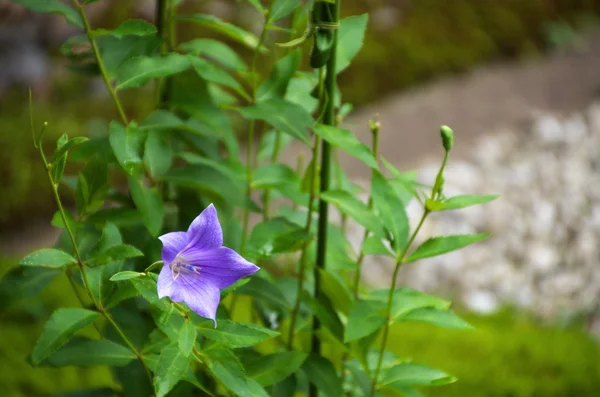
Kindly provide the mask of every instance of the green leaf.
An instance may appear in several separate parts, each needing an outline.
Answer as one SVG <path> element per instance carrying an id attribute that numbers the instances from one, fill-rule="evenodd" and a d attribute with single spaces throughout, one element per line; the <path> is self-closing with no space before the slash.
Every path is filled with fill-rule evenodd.
<path id="1" fill-rule="evenodd" d="M 100 313 L 80 308 L 60 308 L 54 312 L 50 318 L 46 323 L 42 332 L 35 345 L 31 354 L 31 360 L 33 365 L 37 365 L 56 351 L 70 339 L 75 332 L 101 317 Z"/>
<path id="2" fill-rule="evenodd" d="M 259 43 L 258 38 L 254 35 L 232 24 L 226 22 L 212 15 L 196 14 L 194 15 L 180 16 L 178 19 L 195 23 L 221 33 L 253 50 L 257 47 Z M 265 48 L 261 46 L 260 52 L 266 52 Z"/>
<path id="3" fill-rule="evenodd" d="M 85 261 L 85 266 L 92 268 L 102 266 L 119 261 L 131 258 L 143 256 L 143 253 L 136 248 L 130 245 L 123 244 L 119 245 L 113 246 L 103 251 L 97 255 Z"/>
<path id="4" fill-rule="evenodd" d="M 156 306 L 162 310 L 167 311 L 169 307 L 170 303 L 167 299 L 159 299 L 157 292 L 157 286 L 156 282 L 149 277 L 141 277 L 139 278 L 135 278 L 130 280 L 133 284 L 135 288 L 140 294 L 143 298 L 151 304 Z"/>
<path id="5" fill-rule="evenodd" d="M 489 237 L 490 233 L 479 233 L 481 234 L 457 235 L 437 237 L 428 239 L 412 252 L 404 261 L 405 263 L 412 262 L 421 259 L 442 255 L 442 254 L 456 250 L 483 240 Z"/>
<path id="6" fill-rule="evenodd" d="M 237 395 L 241 397 L 268 397 L 266 391 L 255 381 L 247 377 L 242 366 L 232 352 L 222 349 L 212 349 L 205 352 L 210 358 L 208 365 L 211 372 L 225 387 L 232 391 Z"/>
<path id="7" fill-rule="evenodd" d="M 88 160 L 82 171 L 78 175 L 78 183 L 76 191 L 76 203 L 80 214 L 84 215 L 92 213 L 96 211 L 102 207 L 109 190 L 108 177 L 108 166 L 106 158 L 100 152 Z"/>
<path id="8" fill-rule="evenodd" d="M 114 154 L 118 162 L 129 175 L 137 175 L 143 171 L 142 155 L 146 135 L 138 128 L 137 124 L 131 123 L 126 127 L 115 121 L 111 121 L 109 129 L 109 140 Z"/>
<path id="9" fill-rule="evenodd" d="M 230 88 L 247 100 L 250 100 L 250 98 L 240 83 L 229 74 L 216 66 L 207 60 L 190 55 L 189 59 L 192 66 L 198 75 L 207 81 L 225 86 L 226 87 Z"/>
<path id="10" fill-rule="evenodd" d="M 345 18 L 340 21 L 340 25 L 338 33 L 338 41 L 336 49 L 336 74 L 340 73 L 348 67 L 353 59 L 360 50 L 363 44 L 368 18 L 368 14 L 364 14 L 357 16 L 353 16 Z"/>
<path id="11" fill-rule="evenodd" d="M 146 188 L 141 185 L 141 183 L 132 177 L 128 177 L 128 181 L 131 195 L 136 206 L 149 233 L 154 237 L 157 237 L 162 228 L 164 217 L 164 206 L 160 192 L 155 188 Z"/>
<path id="12" fill-rule="evenodd" d="M 268 78 L 259 87 L 257 91 L 257 100 L 258 102 L 266 100 L 273 97 L 278 97 L 283 98 L 286 94 L 290 80 L 294 75 L 300 66 L 301 58 L 301 53 L 300 48 L 292 51 L 287 55 L 276 62 Z"/>
<path id="13" fill-rule="evenodd" d="M 232 348 L 236 348 L 249 347 L 257 344 L 263 341 L 276 337 L 279 333 L 252 323 L 235 322 L 228 320 L 219 320 L 217 328 L 203 327 L 198 327 L 197 332 L 207 338 Z"/>
<path id="14" fill-rule="evenodd" d="M 109 35 L 96 38 L 107 72 L 112 80 L 119 74 L 119 68 L 128 60 L 139 57 L 145 57 L 153 55 L 160 46 L 160 41 L 157 35 L 134 36 L 130 35 L 119 38 Z"/>
<path id="15" fill-rule="evenodd" d="M 344 339 L 344 343 L 363 338 L 372 334 L 385 324 L 384 308 L 384 304 L 382 303 L 371 301 L 359 300 L 354 303 L 350 312 L 347 325 L 345 330 Z"/>
<path id="16" fill-rule="evenodd" d="M 15 267 L 0 279 L 0 314 L 10 307 L 14 304 L 23 300 L 37 295 L 59 275 L 63 274 L 62 270 L 56 269 L 29 267 Z"/>
<path id="17" fill-rule="evenodd" d="M 377 162 L 373 154 L 370 149 L 359 141 L 351 131 L 346 130 L 335 127 L 322 124 L 318 124 L 314 129 L 314 132 L 332 145 L 341 149 L 351 155 L 357 158 L 370 167 L 375 169 L 379 168 Z"/>
<path id="18" fill-rule="evenodd" d="M 322 291 L 329 299 L 334 308 L 347 315 L 351 310 L 353 299 L 351 292 L 344 279 L 336 272 L 331 272 L 324 269 L 319 269 L 321 287 Z"/>
<path id="19" fill-rule="evenodd" d="M 109 280 L 114 282 L 119 281 L 129 280 L 135 278 L 143 276 L 145 276 L 145 273 L 143 273 L 132 271 L 121 271 L 111 276 Z"/>
<path id="20" fill-rule="evenodd" d="M 247 375 L 264 387 L 270 386 L 283 380 L 296 371 L 302 365 L 308 354 L 301 352 L 280 352 L 259 357 L 259 358 L 248 363 L 247 368 L 248 368 Z"/>
<path id="21" fill-rule="evenodd" d="M 90 140 L 86 137 L 76 137 L 59 146 L 55 152 L 54 151 L 53 156 L 52 163 L 54 164 L 64 156 L 65 156 L 70 149 L 79 144 Z"/>
<path id="22" fill-rule="evenodd" d="M 262 14 L 266 11 L 263 7 L 260 2 L 260 0 L 248 0 L 248 1 L 256 10 Z"/>
<path id="23" fill-rule="evenodd" d="M 58 0 L 11 0 L 14 3 L 20 4 L 34 12 L 41 13 L 49 13 L 60 14 L 66 18 L 67 22 L 79 28 L 83 28 L 84 26 L 82 19 L 77 11 Z"/>
<path id="24" fill-rule="evenodd" d="M 70 255 L 62 251 L 55 249 L 42 249 L 29 254 L 18 263 L 23 266 L 38 266 L 52 268 L 56 268 L 78 263 L 77 260 Z"/>
<path id="25" fill-rule="evenodd" d="M 392 302 L 392 308 L 390 314 L 391 320 L 394 320 L 411 312 L 417 309 L 426 308 L 434 308 L 440 310 L 447 310 L 450 306 L 451 302 L 437 297 L 414 290 L 410 288 L 396 288 L 393 293 Z M 385 304 L 389 297 L 389 289 L 381 289 L 373 291 L 369 294 L 368 299 L 380 302 L 381 304 Z"/>
<path id="26" fill-rule="evenodd" d="M 453 197 L 449 198 L 443 201 L 440 211 L 459 209 L 471 206 L 488 203 L 498 198 L 500 195 L 460 195 Z"/>
<path id="27" fill-rule="evenodd" d="M 186 357 L 175 343 L 162 350 L 156 368 L 154 379 L 154 386 L 157 396 L 158 397 L 164 397 L 180 380 L 186 376 L 190 363 L 190 356 Z"/>
<path id="28" fill-rule="evenodd" d="M 149 131 L 146 139 L 143 159 L 147 169 L 153 177 L 158 177 L 166 173 L 171 167 L 173 156 L 173 149 L 166 136 L 156 131 Z"/>
<path id="29" fill-rule="evenodd" d="M 406 362 L 398 364 L 384 372 L 380 385 L 389 388 L 420 386 L 439 386 L 455 382 L 457 379 L 439 370 L 435 369 L 419 364 Z"/>
<path id="30" fill-rule="evenodd" d="M 409 223 L 404 206 L 387 179 L 378 170 L 373 170 L 373 175 L 371 183 L 371 190 L 373 199 L 374 207 L 379 213 L 380 218 L 393 237 L 392 246 L 398 256 L 407 245 L 409 230 Z"/>
<path id="31" fill-rule="evenodd" d="M 421 308 L 409 312 L 397 318 L 398 323 L 399 322 L 409 321 L 429 323 L 430 324 L 445 328 L 463 330 L 473 330 L 474 327 L 450 311 L 433 308 Z"/>
<path id="32" fill-rule="evenodd" d="M 302 366 L 302 370 L 306 375 L 310 383 L 314 384 L 319 392 L 328 397 L 341 397 L 343 394 L 343 388 L 339 377 L 332 363 L 324 357 L 314 355 L 310 355 L 304 362 Z"/>
<path id="33" fill-rule="evenodd" d="M 116 261 L 102 266 L 86 269 L 89 286 L 91 292 L 99 302 L 104 303 L 110 297 L 113 290 L 117 287 L 115 283 L 108 283 L 110 277 L 121 270 L 123 266 L 123 261 Z M 122 238 L 118 227 L 114 224 L 106 222 L 99 240 L 87 257 L 99 256 L 105 251 L 115 246 L 122 244 Z"/>
<path id="34" fill-rule="evenodd" d="M 299 181 L 295 172 L 291 167 L 283 164 L 266 164 L 255 170 L 252 179 L 252 185 L 253 189 L 274 188 L 284 185 L 295 184 L 299 184 Z"/>
<path id="35" fill-rule="evenodd" d="M 179 49 L 185 52 L 191 53 L 197 56 L 204 56 L 228 69 L 235 71 L 246 70 L 247 66 L 234 50 L 233 50 L 226 44 L 214 39 L 204 38 L 196 39 L 180 44 Z"/>
<path id="36" fill-rule="evenodd" d="M 100 29 L 93 31 L 93 35 L 97 37 L 99 36 L 110 35 L 118 38 L 122 38 L 129 35 L 138 36 L 143 36 L 156 34 L 157 32 L 155 25 L 144 20 L 136 19 L 132 19 L 123 22 L 116 28 L 112 30 Z"/>
<path id="37" fill-rule="evenodd" d="M 133 88 L 142 86 L 152 79 L 170 76 L 184 71 L 190 67 L 190 59 L 185 55 L 171 53 L 163 56 L 141 56 L 128 59 L 118 68 L 116 76 L 116 89 L 119 90 L 127 88 Z"/>
<path id="38" fill-rule="evenodd" d="M 93 340 L 82 338 L 74 338 L 54 354 L 48 358 L 48 363 L 54 366 L 62 367 L 63 366 L 75 366 L 86 367 L 100 365 L 105 365 L 119 367 L 126 365 L 137 357 L 127 348 L 119 344 L 109 340 Z"/>
<path id="39" fill-rule="evenodd" d="M 183 355 L 187 357 L 192 353 L 193 349 L 196 339 L 197 332 L 196 328 L 192 322 L 187 318 L 183 321 L 183 326 L 181 329 L 178 340 L 178 344 L 179 348 Z"/>
<path id="40" fill-rule="evenodd" d="M 343 213 L 349 216 L 363 227 L 381 237 L 385 236 L 384 228 L 379 219 L 368 206 L 346 191 L 338 190 L 332 190 L 321 193 L 320 197 L 331 204 L 335 205 Z"/>
<path id="41" fill-rule="evenodd" d="M 327 296 L 323 294 L 316 298 L 313 297 L 304 290 L 302 291 L 303 297 L 302 301 L 319 320 L 322 325 L 331 332 L 331 335 L 341 342 L 343 339 L 344 328 L 342 323 Z"/>
<path id="42" fill-rule="evenodd" d="M 295 138 L 307 144 L 310 144 L 307 129 L 313 125 L 313 118 L 302 107 L 293 103 L 274 97 L 267 100 L 260 102 L 255 105 L 236 109 L 245 118 L 251 120 L 263 120 L 278 130 L 290 135 Z"/>
<path id="43" fill-rule="evenodd" d="M 274 0 L 271 6 L 271 11 L 267 18 L 267 24 L 271 24 L 279 20 L 288 16 L 295 8 L 299 6 L 302 0 Z"/>
<path id="44" fill-rule="evenodd" d="M 301 248 L 309 236 L 305 229 L 281 217 L 277 217 L 257 224 L 253 229 L 249 237 L 246 255 L 252 260 L 257 260 L 261 258 L 271 257 L 284 252 L 292 252 Z"/>
<path id="45" fill-rule="evenodd" d="M 384 245 L 379 237 L 371 235 L 365 240 L 361 250 L 364 255 L 377 255 L 391 256 L 395 255 Z"/>

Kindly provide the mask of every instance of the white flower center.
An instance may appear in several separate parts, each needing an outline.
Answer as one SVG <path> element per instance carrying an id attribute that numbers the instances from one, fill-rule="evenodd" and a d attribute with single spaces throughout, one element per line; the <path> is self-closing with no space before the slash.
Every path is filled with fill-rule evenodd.
<path id="1" fill-rule="evenodd" d="M 182 272 L 189 272 L 199 274 L 201 268 L 197 266 L 189 265 L 183 256 L 177 255 L 173 261 L 171 262 L 170 267 L 172 274 L 173 280 L 175 280 L 179 277 Z"/>

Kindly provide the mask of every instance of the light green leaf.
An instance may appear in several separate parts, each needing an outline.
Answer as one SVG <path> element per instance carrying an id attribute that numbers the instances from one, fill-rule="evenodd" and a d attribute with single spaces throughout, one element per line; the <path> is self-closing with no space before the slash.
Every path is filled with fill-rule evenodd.
<path id="1" fill-rule="evenodd" d="M 351 292 L 344 279 L 336 272 L 331 272 L 323 269 L 319 269 L 321 287 L 322 291 L 329 299 L 335 309 L 338 310 L 346 315 L 350 312 L 352 306 L 353 300 Z"/>
<path id="2" fill-rule="evenodd" d="M 314 384 L 319 392 L 328 397 L 339 397 L 343 396 L 343 388 L 339 377 L 333 365 L 330 361 L 323 357 L 311 355 L 304 362 L 302 369 L 306 375 L 310 383 Z"/>
<path id="3" fill-rule="evenodd" d="M 122 38 L 129 35 L 138 36 L 152 35 L 158 32 L 155 25 L 144 20 L 136 19 L 132 19 L 123 22 L 116 28 L 112 30 L 100 29 L 93 31 L 93 36 L 99 36 L 110 35 L 118 38 Z"/>
<path id="4" fill-rule="evenodd" d="M 173 157 L 173 149 L 166 136 L 156 131 L 149 131 L 146 139 L 143 159 L 147 169 L 153 177 L 157 177 L 167 173 L 171 166 Z"/>
<path id="5" fill-rule="evenodd" d="M 162 350 L 156 368 L 154 379 L 154 386 L 157 396 L 158 397 L 164 397 L 180 380 L 186 376 L 190 363 L 190 356 L 186 357 L 175 343 Z"/>
<path id="6" fill-rule="evenodd" d="M 106 158 L 101 152 L 89 158 L 83 169 L 78 173 L 78 182 L 76 192 L 76 203 L 80 214 L 89 214 L 94 212 L 101 208 L 104 203 L 109 190 L 108 177 L 108 166 Z"/>
<path id="7" fill-rule="evenodd" d="M 343 213 L 349 216 L 363 227 L 381 237 L 385 236 L 384 228 L 381 222 L 368 206 L 346 191 L 338 190 L 332 190 L 321 193 L 320 197 L 331 204 L 335 205 Z"/>
<path id="8" fill-rule="evenodd" d="M 203 38 L 196 39 L 180 44 L 179 49 L 185 52 L 191 53 L 197 56 L 204 56 L 228 69 L 235 71 L 246 70 L 247 66 L 237 53 L 224 43 L 215 39 Z"/>
<path id="9" fill-rule="evenodd" d="M 184 71 L 190 67 L 190 61 L 188 57 L 189 56 L 173 53 L 162 56 L 141 56 L 128 59 L 118 68 L 116 76 L 116 89 L 119 90 L 127 88 L 133 88 L 142 86 L 152 79 L 170 76 Z"/>
<path id="10" fill-rule="evenodd" d="M 23 266 L 38 266 L 52 268 L 56 268 L 78 263 L 77 260 L 70 255 L 62 251 L 55 249 L 41 249 L 28 255 L 18 263 Z"/>
<path id="11" fill-rule="evenodd" d="M 374 207 L 379 213 L 380 218 L 393 237 L 392 246 L 397 255 L 403 250 L 408 240 L 409 228 L 409 223 L 404 206 L 387 179 L 378 170 L 373 170 L 373 175 L 371 183 L 371 190 L 373 199 Z"/>
<path id="12" fill-rule="evenodd" d="M 370 167 L 376 169 L 379 167 L 373 154 L 370 149 L 359 141 L 351 131 L 346 130 L 335 127 L 322 124 L 318 124 L 314 129 L 315 133 L 327 141 L 332 145 L 341 149 L 351 155 L 357 158 Z"/>
<path id="13" fill-rule="evenodd" d="M 457 235 L 437 237 L 428 239 L 412 252 L 404 261 L 405 263 L 412 262 L 421 259 L 442 255 L 442 254 L 456 250 L 483 240 L 489 237 L 490 233 L 479 233 L 481 234 Z"/>
<path id="14" fill-rule="evenodd" d="M 142 153 L 146 136 L 138 127 L 136 124 L 132 123 L 126 127 L 115 121 L 111 121 L 109 129 L 109 140 L 114 154 L 118 162 L 129 175 L 136 175 L 142 172 L 143 168 L 142 159 Z"/>
<path id="15" fill-rule="evenodd" d="M 301 352 L 281 352 L 259 357 L 259 358 L 248 363 L 247 368 L 247 375 L 264 387 L 270 386 L 278 382 L 282 381 L 297 370 L 302 365 L 308 354 Z"/>
<path id="16" fill-rule="evenodd" d="M 490 202 L 498 198 L 498 195 L 460 195 L 453 197 L 449 198 L 443 201 L 440 211 L 453 210 L 486 203 Z"/>
<path id="17" fill-rule="evenodd" d="M 49 364 L 60 367 L 65 366 L 75 366 L 86 367 L 100 365 L 105 365 L 117 367 L 125 366 L 137 357 L 127 348 L 119 344 L 109 340 L 93 340 L 82 338 L 74 338 L 59 350 L 47 359 Z"/>
<path id="18" fill-rule="evenodd" d="M 338 43 L 336 49 L 336 74 L 341 72 L 349 66 L 352 60 L 359 52 L 363 44 L 368 18 L 368 14 L 364 14 L 357 16 L 353 16 L 345 18 L 340 21 L 340 25 L 338 33 Z"/>
<path id="19" fill-rule="evenodd" d="M 266 11 L 263 7 L 260 2 L 260 0 L 248 0 L 248 1 L 256 10 L 262 14 Z"/>
<path id="20" fill-rule="evenodd" d="M 267 24 L 271 24 L 289 15 L 295 8 L 299 6 L 302 0 L 274 0 L 271 6 L 271 11 L 267 18 Z"/>
<path id="21" fill-rule="evenodd" d="M 473 330 L 474 327 L 450 311 L 433 308 L 421 308 L 409 312 L 397 318 L 398 323 L 399 322 L 409 321 L 429 323 L 430 324 L 445 328 L 463 330 Z"/>
<path id="22" fill-rule="evenodd" d="M 377 255 L 392 256 L 395 254 L 389 250 L 383 243 L 379 237 L 371 235 L 365 241 L 362 247 L 362 251 L 364 255 Z"/>
<path id="23" fill-rule="evenodd" d="M 103 251 L 97 255 L 85 261 L 84 264 L 88 267 L 92 268 L 102 266 L 119 261 L 131 258 L 143 256 L 143 253 L 133 246 L 124 244 L 113 246 Z"/>
<path id="24" fill-rule="evenodd" d="M 302 301 L 319 320 L 322 325 L 329 331 L 334 338 L 341 342 L 344 338 L 344 327 L 332 304 L 329 300 L 327 296 L 323 294 L 316 298 L 310 295 L 305 290 L 301 291 L 303 295 Z"/>
<path id="25" fill-rule="evenodd" d="M 121 270 L 124 264 L 123 261 L 115 261 L 102 266 L 86 269 L 88 284 L 91 292 L 99 302 L 104 303 L 106 298 L 110 297 L 112 292 L 118 286 L 114 283 L 108 283 L 110 277 Z M 88 255 L 90 257 L 100 256 L 104 252 L 112 247 L 122 244 L 122 238 L 118 228 L 114 223 L 106 222 L 99 240 Z"/>
<path id="26" fill-rule="evenodd" d="M 393 293 L 392 302 L 392 308 L 390 314 L 391 320 L 394 320 L 411 312 L 417 309 L 426 308 L 434 308 L 440 310 L 447 310 L 450 306 L 451 302 L 437 297 L 414 290 L 410 288 L 396 288 Z M 373 291 L 369 294 L 368 299 L 380 302 L 384 304 L 387 300 L 389 296 L 389 289 L 381 289 Z"/>
<path id="27" fill-rule="evenodd" d="M 234 25 L 224 21 L 212 15 L 196 14 L 194 15 L 180 16 L 178 19 L 195 23 L 221 33 L 253 50 L 257 47 L 259 43 L 258 38 L 254 35 Z M 266 52 L 265 48 L 261 46 L 260 52 Z"/>
<path id="28" fill-rule="evenodd" d="M 157 292 L 157 285 L 155 281 L 149 277 L 141 277 L 139 278 L 135 278 L 130 280 L 133 284 L 135 288 L 145 300 L 149 302 L 150 304 L 155 305 L 163 311 L 168 311 L 170 303 L 167 299 L 159 299 Z"/>
<path id="29" fill-rule="evenodd" d="M 295 184 L 299 184 L 298 178 L 294 170 L 288 166 L 283 164 L 267 164 L 255 170 L 252 180 L 252 185 L 253 189 L 272 188 L 276 188 L 284 185 Z"/>
<path id="30" fill-rule="evenodd" d="M 257 382 L 252 379 L 247 377 L 242 366 L 232 352 L 222 349 L 212 349 L 205 352 L 210 358 L 209 364 L 209 369 L 216 378 L 226 387 L 240 397 L 269 397 L 266 392 Z"/>
<path id="31" fill-rule="evenodd" d="M 110 35 L 96 38 L 107 72 L 111 79 L 115 79 L 118 74 L 119 68 L 127 61 L 134 58 L 143 56 L 145 57 L 153 55 L 160 46 L 160 41 L 157 35 L 134 36 L 130 35 L 119 38 Z"/>
<path id="32" fill-rule="evenodd" d="M 122 271 L 117 273 L 110 277 L 109 281 L 120 281 L 127 280 L 143 276 L 145 276 L 145 273 L 143 273 L 132 271 Z"/>
<path id="33" fill-rule="evenodd" d="M 239 82 L 229 74 L 208 61 L 204 59 L 196 57 L 190 55 L 189 58 L 192 66 L 198 75 L 207 81 L 210 82 L 222 85 L 231 89 L 250 102 L 250 97 Z"/>
<path id="34" fill-rule="evenodd" d="M 136 206 L 142 218 L 143 222 L 150 234 L 154 237 L 157 237 L 162 228 L 164 216 L 164 206 L 161 195 L 156 188 L 144 188 L 139 181 L 132 177 L 128 177 L 128 181 L 131 195 Z"/>
<path id="35" fill-rule="evenodd" d="M 307 129 L 313 125 L 313 118 L 302 107 L 293 103 L 274 97 L 269 99 L 248 107 L 239 108 L 235 109 L 240 112 L 244 118 L 251 120 L 259 119 L 265 121 L 276 129 L 289 135 L 307 144 L 310 144 Z"/>
<path id="36" fill-rule="evenodd" d="M 75 332 L 101 317 L 100 313 L 80 308 L 60 308 L 54 312 L 50 318 L 46 323 L 42 332 L 35 345 L 31 354 L 31 360 L 33 365 L 37 365 L 56 351 L 70 339 Z"/>
<path id="37" fill-rule="evenodd" d="M 67 22 L 79 28 L 83 28 L 84 26 L 82 19 L 77 11 L 58 0 L 11 0 L 14 3 L 20 4 L 34 12 L 41 13 L 51 13 L 63 15 L 66 18 Z"/>
<path id="38" fill-rule="evenodd" d="M 300 48 L 292 51 L 287 55 L 276 62 L 268 78 L 259 87 L 257 91 L 257 100 L 258 102 L 266 100 L 273 97 L 285 97 L 291 79 L 299 68 L 301 60 L 301 53 Z"/>
<path id="39" fill-rule="evenodd" d="M 363 338 L 372 334 L 385 324 L 386 321 L 383 313 L 384 309 L 384 304 L 379 302 L 360 300 L 355 302 L 349 314 L 348 321 L 345 331 L 344 338 L 344 343 Z"/>
<path id="40" fill-rule="evenodd" d="M 418 386 L 439 386 L 455 382 L 457 379 L 439 370 L 435 369 L 419 364 L 406 362 L 398 364 L 384 372 L 380 385 L 385 386 L 390 388 Z"/>
<path id="41" fill-rule="evenodd" d="M 228 320 L 219 320 L 217 328 L 203 327 L 198 327 L 197 332 L 207 338 L 232 348 L 236 348 L 249 347 L 257 344 L 263 341 L 276 337 L 279 333 L 252 323 L 235 322 Z"/>
<path id="42" fill-rule="evenodd" d="M 183 355 L 187 357 L 192 353 L 193 349 L 196 339 L 197 332 L 196 328 L 192 322 L 187 318 L 183 321 L 183 325 L 179 334 L 178 343 L 179 348 Z"/>

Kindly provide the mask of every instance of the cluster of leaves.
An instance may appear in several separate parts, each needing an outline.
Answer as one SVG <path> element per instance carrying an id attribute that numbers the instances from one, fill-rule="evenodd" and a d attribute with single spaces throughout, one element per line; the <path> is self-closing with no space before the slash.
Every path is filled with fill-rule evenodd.
<path id="1" fill-rule="evenodd" d="M 32 365 L 69 366 L 111 366 L 122 390 L 84 391 L 85 395 L 186 395 L 291 396 L 298 392 L 330 396 L 391 394 L 418 395 L 414 387 L 442 385 L 456 380 L 442 371 L 386 353 L 390 324 L 423 322 L 454 329 L 472 328 L 449 310 L 450 302 L 411 289 L 395 287 L 398 269 L 404 264 L 455 250 L 483 239 L 488 234 L 433 237 L 413 250 L 412 243 L 426 217 L 433 212 L 457 209 L 490 201 L 496 196 L 463 196 L 448 198 L 443 196 L 443 172 L 452 144 L 452 131 L 444 127 L 441 134 L 446 156 L 432 189 L 417 183 L 412 175 L 405 174 L 377 155 L 377 138 L 371 149 L 336 124 L 349 110 L 335 86 L 335 76 L 343 71 L 360 49 L 367 22 L 366 15 L 337 20 L 336 2 L 329 0 L 302 5 L 300 0 L 249 1 L 266 20 L 260 38 L 211 15 L 176 15 L 177 0 L 157 1 L 158 26 L 139 20 L 128 20 L 113 30 L 91 29 L 82 4 L 74 0 L 72 8 L 56 0 L 41 1 L 17 0 L 35 11 L 60 13 L 86 33 L 69 39 L 61 49 L 79 71 L 101 73 L 122 119 L 111 122 L 107 134 L 90 139 L 61 137 L 52 156 L 47 159 L 41 144 L 46 123 L 38 135 L 31 129 L 58 206 L 52 225 L 64 230 L 56 247 L 31 253 L 3 280 L 2 301 L 5 305 L 38 293 L 53 279 L 64 273 L 80 299 L 81 307 L 63 307 L 52 313 L 29 358 Z M 258 274 L 222 291 L 223 304 L 218 311 L 218 327 L 179 304 L 158 297 L 155 271 L 160 255 L 159 233 L 183 229 L 210 202 L 218 208 L 226 244 L 263 268 Z M 329 189 L 329 147 L 355 156 L 373 170 L 368 205 L 354 197 L 361 188 L 351 183 L 337 164 L 332 164 L 335 186 Z M 359 287 L 362 260 L 367 254 L 394 257 L 396 264 L 390 289 L 362 292 Z M 287 17 L 293 26 L 309 25 L 304 37 L 283 45 L 285 54 L 275 62 L 269 75 L 264 79 L 256 73 L 256 58 L 279 51 L 266 40 L 271 31 L 287 30 L 279 25 Z M 181 22 L 198 23 L 250 48 L 254 54 L 249 63 L 221 41 L 205 38 L 177 44 L 173 26 Z M 157 109 L 142 120 L 129 120 L 119 100 L 119 93 L 130 88 L 157 97 Z M 355 253 L 346 239 L 344 225 L 330 223 L 324 210 L 329 204 L 366 229 L 360 251 Z M 296 170 L 278 161 L 282 149 L 294 139 L 312 148 L 312 161 Z M 246 144 L 246 165 L 240 159 L 240 146 L 231 124 L 237 116 L 247 122 L 251 138 L 258 135 L 261 144 L 255 152 L 252 139 Z M 422 220 L 412 231 L 404 209 L 411 199 L 420 200 L 425 211 Z M 309 55 L 313 71 L 299 71 L 303 51 L 293 48 L 312 36 L 314 43 Z M 61 183 L 72 190 L 77 207 L 76 215 L 64 209 L 57 189 Z M 293 276 L 280 276 L 279 265 L 291 259 L 295 263 Z M 83 164 L 76 175 L 63 175 L 67 161 Z M 92 325 L 98 337 L 81 336 L 80 331 Z M 240 313 L 239 301 L 249 301 L 250 313 Z M 250 213 L 263 218 L 250 230 Z M 326 245 L 322 263 L 315 259 Z M 372 128 L 375 139 L 380 127 L 374 123 Z M 272 199 L 285 203 L 274 209 Z M 313 19 L 305 20 L 311 7 Z M 323 160 L 317 158 L 322 144 Z"/>

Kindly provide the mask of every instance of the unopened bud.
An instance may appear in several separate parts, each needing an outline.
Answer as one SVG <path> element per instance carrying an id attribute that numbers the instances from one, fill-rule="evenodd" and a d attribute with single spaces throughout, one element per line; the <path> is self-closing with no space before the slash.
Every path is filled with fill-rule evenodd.
<path id="1" fill-rule="evenodd" d="M 450 151 L 452 149 L 453 145 L 454 138 L 454 134 L 453 130 L 449 127 L 445 125 L 444 125 L 440 127 L 440 130 L 442 141 L 443 146 L 446 151 Z"/>

